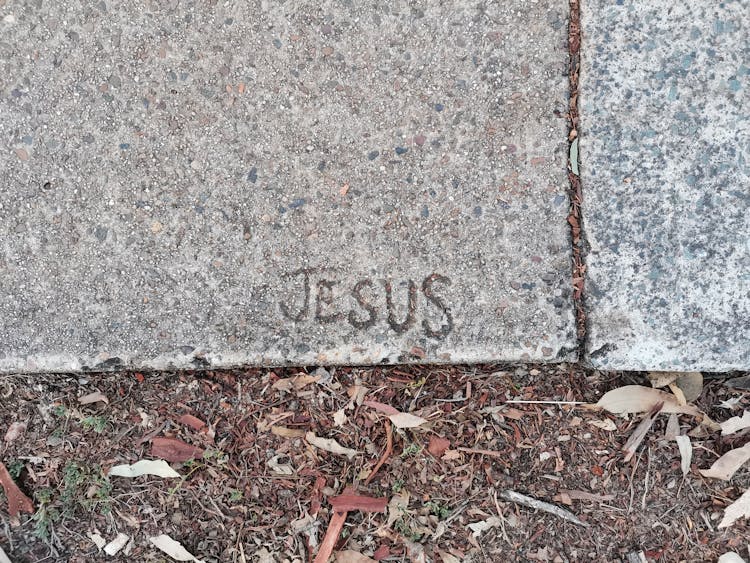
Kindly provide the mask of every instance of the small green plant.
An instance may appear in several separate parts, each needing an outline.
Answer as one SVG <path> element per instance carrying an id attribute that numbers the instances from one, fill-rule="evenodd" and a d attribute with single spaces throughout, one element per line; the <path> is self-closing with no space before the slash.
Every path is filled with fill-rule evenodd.
<path id="1" fill-rule="evenodd" d="M 398 479 L 393 483 L 392 488 L 392 492 L 396 494 L 400 492 L 403 488 L 404 484 L 404 480 L 400 479 Z"/>
<path id="2" fill-rule="evenodd" d="M 88 416 L 80 420 L 84 430 L 89 430 L 93 429 L 97 433 L 101 433 L 105 430 L 107 423 L 106 417 L 100 416 Z"/>
<path id="3" fill-rule="evenodd" d="M 20 460 L 14 460 L 7 464 L 7 469 L 12 478 L 15 480 L 19 478 L 21 473 L 24 468 L 24 463 Z"/>
<path id="4" fill-rule="evenodd" d="M 230 493 L 230 501 L 233 502 L 238 502 L 242 501 L 244 496 L 242 491 L 236 490 L 231 490 Z"/>
<path id="5" fill-rule="evenodd" d="M 52 490 L 48 488 L 37 490 L 34 495 L 39 507 L 31 519 L 34 521 L 34 535 L 38 538 L 44 540 L 48 540 L 50 535 L 50 529 L 53 524 L 60 520 L 60 515 L 58 510 L 50 506 L 52 499 Z"/>
<path id="6" fill-rule="evenodd" d="M 400 457 L 404 459 L 408 457 L 415 456 L 422 451 L 422 446 L 415 443 L 411 443 L 405 447 Z"/>
<path id="7" fill-rule="evenodd" d="M 448 506 L 441 503 L 437 501 L 429 501 L 424 505 L 429 509 L 430 513 L 437 517 L 439 520 L 443 520 L 447 518 L 450 514 L 451 510 Z"/>
<path id="8" fill-rule="evenodd" d="M 53 415 L 58 417 L 59 418 L 66 418 L 68 414 L 67 410 L 64 405 L 55 405 L 51 410 L 51 411 Z"/>
<path id="9" fill-rule="evenodd" d="M 102 513 L 108 513 L 111 509 L 112 497 L 111 499 L 112 485 L 104 475 L 99 466 L 91 467 L 83 465 L 75 461 L 70 461 L 63 468 L 59 500 L 61 504 L 63 518 L 73 517 L 78 511 L 98 511 Z"/>
<path id="10" fill-rule="evenodd" d="M 395 521 L 394 526 L 394 530 L 410 540 L 415 542 L 419 542 L 424 535 L 414 530 L 413 530 L 411 526 L 407 520 L 407 516 L 405 515 Z"/>

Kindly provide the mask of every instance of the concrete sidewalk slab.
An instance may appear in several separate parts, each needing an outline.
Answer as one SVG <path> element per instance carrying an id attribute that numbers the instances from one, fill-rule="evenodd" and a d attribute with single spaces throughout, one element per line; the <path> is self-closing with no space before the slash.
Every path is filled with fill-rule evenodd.
<path id="1" fill-rule="evenodd" d="M 576 347 L 570 289 L 570 248 L 566 217 L 567 2 L 518 0 L 484 5 L 461 2 L 293 3 L 64 2 L 20 5 L 11 1 L 0 7 L 0 371 L 21 371 L 289 364 L 570 360 Z"/>
<path id="2" fill-rule="evenodd" d="M 630 370 L 708 370 L 750 369 L 750 41 L 750 2 L 664 2 L 660 0 L 582 0 L 582 63 L 580 91 L 582 181 L 585 195 L 584 224 L 591 249 L 587 257 L 586 306 L 588 314 L 587 359 L 595 367 Z"/>

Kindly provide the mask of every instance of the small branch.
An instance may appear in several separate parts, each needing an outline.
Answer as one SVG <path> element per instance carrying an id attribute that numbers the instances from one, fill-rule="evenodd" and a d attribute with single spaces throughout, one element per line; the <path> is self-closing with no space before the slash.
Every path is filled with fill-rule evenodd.
<path id="1" fill-rule="evenodd" d="M 505 500 L 543 511 L 552 514 L 575 524 L 585 527 L 589 527 L 591 525 L 582 521 L 572 513 L 555 505 L 521 494 L 511 490 L 506 490 L 501 492 L 499 496 Z"/>
<path id="2" fill-rule="evenodd" d="M 364 482 L 365 485 L 368 485 L 381 467 L 389 457 L 392 452 L 393 441 L 392 436 L 392 430 L 390 421 L 386 419 L 385 425 L 387 440 L 386 448 L 383 454 L 369 475 Z"/>
<path id="3" fill-rule="evenodd" d="M 337 513 L 339 512 L 333 512 L 330 520 L 329 525 L 317 555 L 312 563 L 327 563 L 332 554 L 348 514 L 347 512 Z"/>

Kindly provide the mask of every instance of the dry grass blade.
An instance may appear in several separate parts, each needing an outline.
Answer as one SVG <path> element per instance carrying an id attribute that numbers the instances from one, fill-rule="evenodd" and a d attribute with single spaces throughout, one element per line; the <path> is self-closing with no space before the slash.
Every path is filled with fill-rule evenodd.
<path id="1" fill-rule="evenodd" d="M 555 505 L 521 494 L 511 490 L 506 490 L 501 492 L 499 496 L 505 500 L 549 513 L 580 526 L 589 527 L 588 523 L 582 521 L 572 513 Z"/>
<path id="2" fill-rule="evenodd" d="M 656 417 L 662 409 L 664 403 L 657 403 L 643 419 L 633 432 L 622 449 L 625 454 L 624 461 L 628 463 L 635 453 L 653 424 Z"/>

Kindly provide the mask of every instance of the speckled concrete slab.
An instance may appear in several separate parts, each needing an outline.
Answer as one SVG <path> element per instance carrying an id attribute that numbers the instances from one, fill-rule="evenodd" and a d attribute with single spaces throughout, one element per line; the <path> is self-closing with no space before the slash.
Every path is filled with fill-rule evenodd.
<path id="1" fill-rule="evenodd" d="M 750 1 L 704 2 L 665 2 L 661 0 L 581 0 L 583 65 L 580 78 L 582 179 L 585 193 L 584 220 L 591 248 L 587 259 L 588 361 L 598 367 L 618 369 L 717 370 L 750 369 L 750 41 Z"/>
<path id="2" fill-rule="evenodd" d="M 575 357 L 566 197 L 567 3 L 554 0 L 484 3 L 458 2 L 105 2 L 5 2 L 0 9 L 0 184 L 0 370 L 64 370 L 139 367 L 368 363 L 407 361 L 561 360 Z"/>

